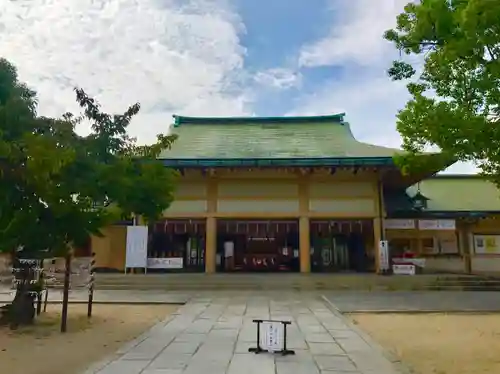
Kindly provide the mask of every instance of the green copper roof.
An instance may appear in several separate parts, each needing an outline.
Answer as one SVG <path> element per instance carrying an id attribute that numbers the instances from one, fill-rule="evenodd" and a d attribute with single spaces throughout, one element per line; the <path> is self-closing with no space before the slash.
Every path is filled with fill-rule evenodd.
<path id="1" fill-rule="evenodd" d="M 320 166 L 323 159 L 350 159 L 349 164 L 354 165 L 363 159 L 368 162 L 372 158 L 372 164 L 392 164 L 392 157 L 398 150 L 359 142 L 354 138 L 348 123 L 344 122 L 344 113 L 328 116 L 304 117 L 290 117 L 206 118 L 174 116 L 175 122 L 171 132 L 178 136 L 171 149 L 163 152 L 158 158 L 183 161 L 194 160 L 222 160 L 238 160 L 243 161 L 250 160 L 282 160 L 285 164 L 287 160 L 313 160 Z"/>
<path id="2" fill-rule="evenodd" d="M 424 180 L 420 183 L 420 190 L 423 195 L 429 198 L 427 211 L 452 211 L 457 212 L 461 211 L 465 212 L 496 211 L 500 211 L 500 192 L 494 184 L 478 176 L 470 175 L 456 176 L 458 175 L 440 175 L 435 177 Z M 408 189 L 409 196 L 413 196 L 417 190 L 417 186 L 415 185 Z"/>

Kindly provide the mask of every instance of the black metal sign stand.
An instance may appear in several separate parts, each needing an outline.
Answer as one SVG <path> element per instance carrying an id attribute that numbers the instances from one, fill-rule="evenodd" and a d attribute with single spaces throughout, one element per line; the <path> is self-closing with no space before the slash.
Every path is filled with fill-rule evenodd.
<path id="1" fill-rule="evenodd" d="M 270 352 L 267 350 L 262 348 L 260 344 L 260 327 L 263 322 L 280 323 L 283 325 L 283 345 L 282 350 L 273 352 L 272 353 L 282 354 L 280 355 L 284 356 L 291 355 L 295 355 L 295 351 L 287 349 L 287 325 L 289 325 L 292 323 L 289 321 L 263 320 L 253 320 L 253 323 L 256 323 L 257 329 L 257 337 L 256 335 L 257 342 L 257 346 L 248 349 L 248 351 L 257 354 L 264 352 Z"/>

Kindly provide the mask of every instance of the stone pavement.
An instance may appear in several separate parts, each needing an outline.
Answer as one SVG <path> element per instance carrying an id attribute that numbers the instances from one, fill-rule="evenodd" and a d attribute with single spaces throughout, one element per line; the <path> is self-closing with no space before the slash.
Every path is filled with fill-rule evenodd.
<path id="1" fill-rule="evenodd" d="M 174 314 L 142 336 L 119 350 L 112 358 L 87 370 L 86 374 L 282 374 L 393 374 L 398 372 L 396 367 L 382 355 L 382 351 L 351 328 L 341 315 L 332 312 L 320 297 L 299 294 L 279 295 L 258 294 L 234 296 L 213 294 L 195 296 Z M 281 356 L 264 353 L 257 355 L 248 352 L 249 347 L 255 346 L 256 328 L 252 320 L 257 319 L 292 320 L 292 325 L 288 329 L 288 347 L 297 351 L 295 356 Z"/>
<path id="2" fill-rule="evenodd" d="M 323 294 L 343 313 L 356 312 L 487 312 L 500 312 L 500 292 L 484 291 L 395 291 L 388 292 L 380 291 L 362 292 L 342 291 L 328 291 Z"/>

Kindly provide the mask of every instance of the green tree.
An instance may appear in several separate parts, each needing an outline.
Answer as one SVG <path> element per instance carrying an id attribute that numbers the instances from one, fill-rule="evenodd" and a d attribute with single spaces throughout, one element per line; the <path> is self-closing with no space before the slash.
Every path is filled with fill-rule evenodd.
<path id="1" fill-rule="evenodd" d="M 19 261 L 23 258 L 40 258 L 56 255 L 66 255 L 70 248 L 86 241 L 90 235 L 101 235 L 100 229 L 121 217 L 142 216 L 147 220 L 154 220 L 169 206 L 173 198 L 173 191 L 176 173 L 163 167 L 156 159 L 161 150 L 170 147 L 175 137 L 159 135 L 156 143 L 148 146 L 138 145 L 136 140 L 127 135 L 127 129 L 133 117 L 139 110 L 139 104 L 132 105 L 124 114 L 112 115 L 102 112 L 98 103 L 82 90 L 76 89 L 76 98 L 82 109 L 82 114 L 77 116 L 68 113 L 57 119 L 38 116 L 36 94 L 24 84 L 18 81 L 16 70 L 8 61 L 0 58 L 0 192 L 3 198 L 0 204 L 0 251 L 12 253 L 14 267 L 22 267 Z M 22 281 L 18 286 L 13 305 L 9 310 L 7 321 L 18 323 L 32 323 L 34 315 L 32 287 Z M 80 136 L 75 131 L 75 125 L 83 120 L 90 121 L 92 130 L 89 136 Z M 30 277 L 28 269 L 24 269 L 23 278 Z"/>
<path id="2" fill-rule="evenodd" d="M 394 43 L 404 56 L 410 56 L 417 64 L 410 64 L 402 60 L 394 62 L 389 74 L 393 80 L 409 80 L 407 87 L 412 97 L 398 115 L 397 127 L 403 139 L 403 149 L 409 152 L 409 156 L 403 163 L 422 153 L 431 146 L 439 148 L 444 154 L 455 160 L 475 162 L 484 173 L 500 186 L 500 0 L 423 0 L 416 3 L 409 3 L 397 19 L 397 28 L 385 32 L 385 38 Z"/>

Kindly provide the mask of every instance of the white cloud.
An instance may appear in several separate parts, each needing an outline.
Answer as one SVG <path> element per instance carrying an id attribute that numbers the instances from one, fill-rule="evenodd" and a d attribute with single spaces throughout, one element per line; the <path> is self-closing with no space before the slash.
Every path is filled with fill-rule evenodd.
<path id="1" fill-rule="evenodd" d="M 300 72 L 294 71 L 290 69 L 284 68 L 274 68 L 256 73 L 254 79 L 258 84 L 269 87 L 281 90 L 300 86 L 302 78 Z"/>
<path id="2" fill-rule="evenodd" d="M 352 131 L 358 140 L 391 147 L 397 147 L 401 146 L 401 140 L 396 130 L 396 119 L 397 111 L 404 106 L 408 96 L 404 83 L 400 82 L 392 82 L 382 74 L 356 73 L 356 69 L 348 70 L 345 74 L 324 84 L 322 88 L 314 94 L 302 97 L 295 110 L 289 115 L 316 115 L 338 113 L 346 113 L 346 120 L 350 122 Z"/>
<path id="3" fill-rule="evenodd" d="M 392 60 L 400 56 L 391 44 L 383 39 L 383 32 L 395 26 L 397 16 L 410 0 L 384 0 L 380 1 L 366 0 L 332 0 L 332 26 L 329 34 L 302 47 L 298 64 L 306 69 L 322 66 L 342 67 L 342 75 L 337 75 L 330 80 L 323 82 L 322 87 L 314 94 L 301 97 L 296 104 L 296 109 L 288 114 L 303 115 L 313 115 L 345 112 L 354 134 L 358 140 L 378 145 L 400 148 L 401 139 L 396 129 L 396 117 L 398 110 L 402 109 L 409 98 L 404 82 L 394 82 L 386 75 Z M 457 163 L 446 171 L 456 173 L 471 173 L 477 170 L 474 165 L 466 163 Z M 422 59 L 411 57 L 411 62 L 421 67 Z"/>
<path id="4" fill-rule="evenodd" d="M 410 0 L 383 0 L 379 1 L 369 0 L 332 0 L 332 25 L 330 33 L 324 37 L 303 47 L 300 54 L 300 65 L 309 67 L 329 65 L 338 65 L 346 63 L 354 63 L 368 67 L 374 64 L 379 64 L 387 59 L 387 53 L 393 52 L 391 45 L 382 38 L 384 32 L 396 25 L 396 17 Z"/>
<path id="5" fill-rule="evenodd" d="M 473 163 L 471 162 L 457 162 L 457 163 L 453 165 L 444 171 L 443 172 L 442 174 L 475 174 L 480 172 L 479 168 Z"/>
<path id="6" fill-rule="evenodd" d="M 250 98 L 242 83 L 246 76 L 243 67 L 244 50 L 240 44 L 239 33 L 244 31 L 241 21 L 224 0 L 59 0 L 11 1 L 3 0 L 0 5 L 0 50 L 2 55 L 18 67 L 20 78 L 39 92 L 41 114 L 55 116 L 76 108 L 72 87 L 79 86 L 98 99 L 106 111 L 119 112 L 136 102 L 140 102 L 143 108 L 131 127 L 131 132 L 142 141 L 151 141 L 157 133 L 166 131 L 173 113 L 188 115 L 248 115 L 247 104 Z"/>
<path id="7" fill-rule="evenodd" d="M 288 115 L 317 115 L 337 113 L 346 113 L 346 119 L 349 123 L 354 136 L 360 141 L 372 144 L 394 148 L 400 148 L 402 141 L 396 127 L 396 117 L 398 110 L 404 107 L 409 95 L 403 82 L 392 82 L 382 73 L 378 75 L 368 72 L 356 74 L 352 71 L 340 77 L 327 83 L 319 91 L 312 95 L 302 97 L 295 111 L 288 113 Z M 475 173 L 479 170 L 471 163 L 460 162 L 447 169 L 446 173 L 458 174 L 465 173 Z"/>

